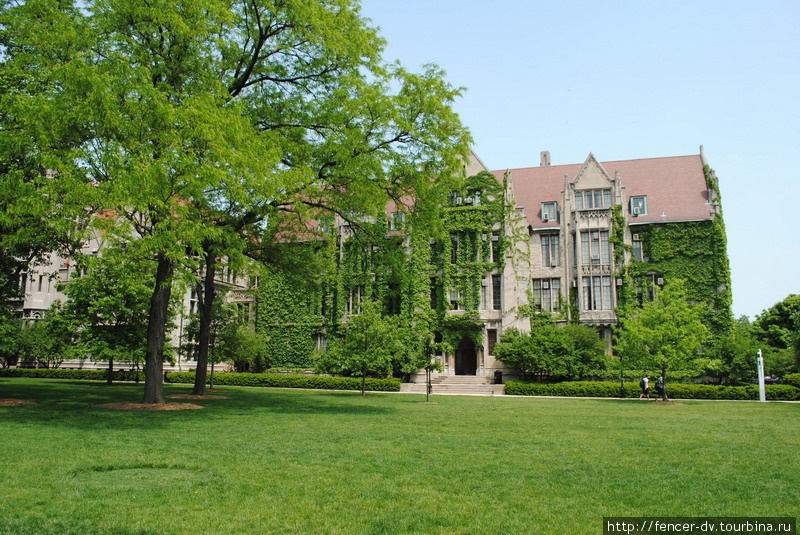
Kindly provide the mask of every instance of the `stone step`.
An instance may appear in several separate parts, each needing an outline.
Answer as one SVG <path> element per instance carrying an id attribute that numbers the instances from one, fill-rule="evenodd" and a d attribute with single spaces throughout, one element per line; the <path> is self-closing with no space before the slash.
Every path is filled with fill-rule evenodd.
<path id="1" fill-rule="evenodd" d="M 477 395 L 490 396 L 503 393 L 503 385 L 491 385 L 487 384 L 479 385 L 460 385 L 438 384 L 432 384 L 432 394 L 459 395 Z M 403 391 L 421 394 L 426 394 L 426 383 L 413 383 L 415 384 L 404 385 Z"/>

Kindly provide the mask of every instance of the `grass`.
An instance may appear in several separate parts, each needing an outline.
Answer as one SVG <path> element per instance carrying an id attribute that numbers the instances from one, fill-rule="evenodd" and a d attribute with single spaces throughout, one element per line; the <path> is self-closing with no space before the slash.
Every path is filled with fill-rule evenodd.
<path id="1" fill-rule="evenodd" d="M 800 505 L 800 404 L 737 402 L 684 402 L 680 405 L 661 405 L 635 401 L 434 396 L 435 404 L 423 404 L 424 395 L 377 394 L 362 398 L 356 393 L 225 387 L 227 399 L 200 401 L 204 410 L 164 412 L 130 412 L 94 408 L 94 404 L 141 399 L 141 386 L 14 378 L 0 380 L 0 398 L 23 398 L 39 404 L 0 408 L 0 432 L 4 453 L 0 466 L 3 498 L 0 502 L 0 534 L 121 535 L 324 533 L 439 533 L 443 534 L 532 533 L 561 534 L 602 533 L 602 516 L 798 516 Z M 165 385 L 166 395 L 190 392 L 190 385 Z"/>

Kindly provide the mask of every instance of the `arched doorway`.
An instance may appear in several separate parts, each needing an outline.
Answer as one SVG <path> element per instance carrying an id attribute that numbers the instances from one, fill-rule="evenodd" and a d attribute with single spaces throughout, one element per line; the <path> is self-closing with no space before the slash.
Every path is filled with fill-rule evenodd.
<path id="1" fill-rule="evenodd" d="M 474 343 L 469 337 L 464 337 L 459 344 L 455 354 L 455 371 L 456 375 L 476 375 L 477 367 L 477 356 Z"/>

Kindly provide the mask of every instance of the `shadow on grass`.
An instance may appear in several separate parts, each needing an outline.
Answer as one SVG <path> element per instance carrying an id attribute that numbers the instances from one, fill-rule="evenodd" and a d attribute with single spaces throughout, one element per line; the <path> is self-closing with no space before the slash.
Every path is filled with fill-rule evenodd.
<path id="1" fill-rule="evenodd" d="M 226 399 L 192 400 L 197 404 L 203 405 L 205 409 L 189 411 L 136 411 L 103 409 L 95 405 L 119 402 L 141 403 L 143 395 L 143 384 L 125 383 L 106 384 L 101 382 L 45 379 L 19 379 L 1 382 L 0 397 L 35 401 L 36 405 L 9 407 L 0 407 L 4 422 L 28 425 L 51 425 L 82 429 L 164 428 L 175 422 L 200 422 L 230 416 L 235 417 L 254 413 L 301 414 L 383 415 L 394 412 L 393 408 L 375 404 L 371 397 L 362 398 L 357 392 L 293 391 L 286 389 L 264 389 L 227 387 Z M 181 384 L 164 384 L 164 396 L 190 393 L 193 386 Z"/>

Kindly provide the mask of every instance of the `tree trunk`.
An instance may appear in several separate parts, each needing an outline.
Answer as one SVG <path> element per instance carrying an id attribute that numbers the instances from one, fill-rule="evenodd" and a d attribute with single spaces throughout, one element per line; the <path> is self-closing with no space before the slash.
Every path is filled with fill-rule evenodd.
<path id="1" fill-rule="evenodd" d="M 159 252 L 157 259 L 157 268 L 155 285 L 150 304 L 147 334 L 147 351 L 145 363 L 145 384 L 144 403 L 165 403 L 163 392 L 163 348 L 165 340 L 167 315 L 171 293 L 172 278 L 174 267 L 172 261 Z"/>
<path id="2" fill-rule="evenodd" d="M 107 378 L 107 384 L 112 384 L 113 378 L 113 358 L 110 358 L 109 361 L 108 371 Z"/>
<path id="3" fill-rule="evenodd" d="M 195 380 L 193 392 L 194 395 L 206 395 L 206 384 L 209 348 L 210 330 L 212 315 L 212 307 L 216 294 L 214 281 L 216 262 L 216 257 L 209 251 L 207 251 L 202 295 L 200 294 L 198 346 L 197 361 Z"/>
<path id="4" fill-rule="evenodd" d="M 366 366 L 362 367 L 362 377 L 361 392 L 361 396 L 364 397 L 365 395 L 365 390 L 366 370 Z"/>

